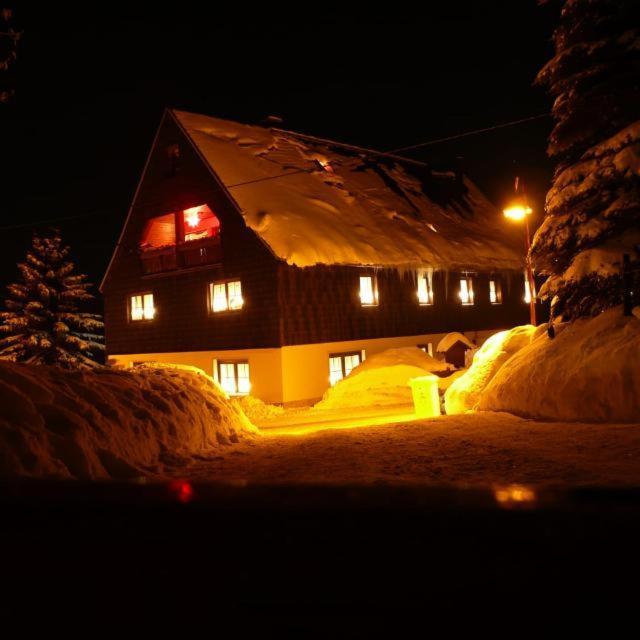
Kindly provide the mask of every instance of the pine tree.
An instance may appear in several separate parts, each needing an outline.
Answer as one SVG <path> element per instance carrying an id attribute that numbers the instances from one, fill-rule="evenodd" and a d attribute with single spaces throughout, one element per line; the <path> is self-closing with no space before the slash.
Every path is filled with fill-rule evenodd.
<path id="1" fill-rule="evenodd" d="M 9 286 L 9 298 L 5 301 L 7 311 L 0 313 L 0 349 L 0 358 L 19 362 L 56 365 L 69 369 L 93 367 L 97 365 L 95 359 L 104 349 L 102 333 L 103 324 L 99 315 L 79 311 L 80 306 L 94 298 L 89 292 L 90 285 L 85 275 L 75 274 L 75 266 L 69 259 L 69 247 L 63 245 L 60 234 L 56 231 L 48 236 L 34 235 L 31 250 L 27 253 L 25 262 L 18 264 L 23 281 Z"/>
<path id="2" fill-rule="evenodd" d="M 552 187 L 547 196 L 545 218 L 532 243 L 531 255 L 536 271 L 549 277 L 540 292 L 542 299 L 552 299 L 552 313 L 561 314 L 567 319 L 594 314 L 621 303 L 623 298 L 622 262 L 624 254 L 629 254 L 636 290 L 640 285 L 638 271 L 640 264 L 640 88 L 640 2 L 636 0 L 563 0 L 559 25 L 554 33 L 555 55 L 539 73 L 537 81 L 546 86 L 554 98 L 553 115 L 556 122 L 549 141 L 548 154 L 558 160 Z"/>

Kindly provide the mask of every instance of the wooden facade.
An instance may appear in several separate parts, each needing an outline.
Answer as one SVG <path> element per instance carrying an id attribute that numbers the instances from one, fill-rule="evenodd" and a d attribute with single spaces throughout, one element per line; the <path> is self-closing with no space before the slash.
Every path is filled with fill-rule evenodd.
<path id="1" fill-rule="evenodd" d="M 527 322 L 528 309 L 523 300 L 523 275 L 520 271 L 465 274 L 473 278 L 474 305 L 462 306 L 458 296 L 460 272 L 433 272 L 433 305 L 419 305 L 416 290 L 416 273 L 364 266 L 319 266 L 299 268 L 279 259 L 255 232 L 248 228 L 234 201 L 168 111 L 157 135 L 122 234 L 102 286 L 105 302 L 106 345 L 109 355 L 276 349 L 290 346 L 466 331 L 493 330 Z M 220 243 L 202 264 L 186 264 L 178 246 L 175 256 L 170 255 L 164 268 L 149 269 L 140 251 L 140 239 L 148 219 L 206 203 L 220 221 Z M 244 304 L 241 310 L 211 313 L 208 294 L 210 282 L 241 280 Z M 156 313 L 152 320 L 131 321 L 129 305 L 131 296 L 152 292 Z M 372 275 L 376 279 L 379 298 L 376 306 L 363 306 L 359 298 L 359 276 Z M 489 279 L 500 281 L 501 304 L 491 304 L 489 299 Z"/>

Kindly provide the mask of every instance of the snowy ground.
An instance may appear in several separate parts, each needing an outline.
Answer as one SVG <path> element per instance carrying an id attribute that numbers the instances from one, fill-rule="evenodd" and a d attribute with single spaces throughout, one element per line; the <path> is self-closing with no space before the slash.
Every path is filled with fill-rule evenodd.
<path id="1" fill-rule="evenodd" d="M 241 483 L 351 483 L 366 484 L 459 483 L 463 484 L 528 483 L 539 485 L 640 485 L 640 423 L 619 425 L 537 422 L 502 413 L 477 413 L 366 427 L 331 429 L 314 430 L 308 425 L 283 433 L 282 429 L 263 430 L 263 436 L 217 454 L 171 470 L 171 474 L 196 480 Z"/>

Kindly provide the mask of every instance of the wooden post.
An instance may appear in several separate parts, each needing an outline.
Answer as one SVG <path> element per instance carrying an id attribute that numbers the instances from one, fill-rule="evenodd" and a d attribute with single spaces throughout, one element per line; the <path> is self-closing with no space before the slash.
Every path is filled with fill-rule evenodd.
<path id="1" fill-rule="evenodd" d="M 622 280 L 623 290 L 623 307 L 625 316 L 632 316 L 632 283 L 630 263 L 630 258 L 629 254 L 624 254 L 623 257 Z"/>

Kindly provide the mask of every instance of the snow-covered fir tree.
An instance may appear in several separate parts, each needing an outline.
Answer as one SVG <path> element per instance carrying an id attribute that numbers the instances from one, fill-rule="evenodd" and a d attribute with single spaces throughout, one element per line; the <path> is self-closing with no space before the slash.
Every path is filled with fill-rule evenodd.
<path id="1" fill-rule="evenodd" d="M 552 187 L 547 196 L 545 218 L 533 240 L 531 254 L 536 271 L 548 277 L 540 293 L 543 298 L 552 300 L 552 314 L 561 314 L 567 319 L 593 314 L 622 302 L 624 289 L 621 275 L 624 253 L 630 256 L 632 290 L 640 286 L 640 68 L 640 2 L 636 0 L 563 0 L 559 25 L 554 33 L 555 55 L 539 73 L 537 81 L 546 86 L 555 99 L 553 107 L 555 126 L 550 137 L 548 151 L 558 162 Z"/>
<path id="2" fill-rule="evenodd" d="M 48 236 L 34 235 L 31 250 L 27 252 L 26 260 L 18 265 L 22 277 L 20 282 L 9 286 L 9 298 L 5 301 L 6 311 L 0 313 L 0 358 L 20 362 L 56 365 L 69 369 L 93 367 L 97 365 L 96 358 L 104 351 L 103 324 L 99 315 L 79 311 L 83 304 L 93 299 L 85 275 L 75 273 L 75 266 L 69 259 L 69 247 L 63 245 L 60 235 L 57 231 Z"/>

